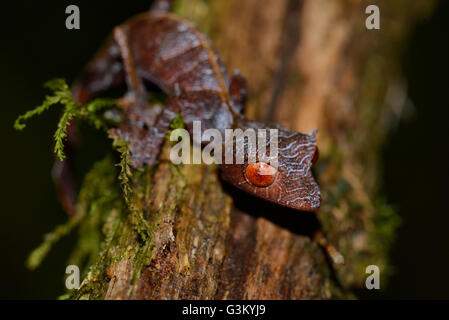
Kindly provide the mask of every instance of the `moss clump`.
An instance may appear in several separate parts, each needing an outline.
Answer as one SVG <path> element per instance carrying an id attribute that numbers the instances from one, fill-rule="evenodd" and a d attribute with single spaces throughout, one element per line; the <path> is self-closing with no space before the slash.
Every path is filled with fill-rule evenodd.
<path id="1" fill-rule="evenodd" d="M 64 106 L 64 110 L 58 123 L 56 131 L 54 135 L 55 142 L 54 151 L 60 160 L 65 159 L 64 150 L 64 141 L 67 136 L 67 128 L 71 120 L 75 118 L 82 119 L 87 121 L 94 125 L 97 129 L 102 128 L 106 128 L 106 124 L 103 118 L 98 115 L 99 110 L 116 106 L 116 99 L 95 99 L 86 105 L 82 105 L 76 102 L 72 95 L 68 85 L 63 79 L 54 79 L 45 83 L 45 87 L 51 90 L 52 94 L 47 96 L 42 104 L 34 109 L 27 112 L 17 118 L 14 124 L 15 129 L 22 130 L 26 127 L 24 121 L 42 113 L 51 107 L 59 104 Z"/>
<path id="2" fill-rule="evenodd" d="M 89 267 L 95 262 L 101 249 L 101 243 L 113 227 L 111 225 L 111 219 L 117 218 L 118 212 L 122 210 L 123 204 L 120 189 L 116 181 L 117 173 L 113 157 L 109 154 L 106 158 L 96 163 L 88 173 L 85 178 L 80 192 L 77 204 L 77 214 L 75 218 L 82 215 L 83 219 L 79 225 L 79 234 L 78 241 L 69 259 L 70 264 Z"/>
<path id="3" fill-rule="evenodd" d="M 116 173 L 111 156 L 107 156 L 104 160 L 97 162 L 88 173 L 85 178 L 79 196 L 77 204 L 77 215 L 63 224 L 58 226 L 51 232 L 45 235 L 43 243 L 33 250 L 26 262 L 26 266 L 32 270 L 38 267 L 55 243 L 64 236 L 68 235 L 74 229 L 79 226 L 80 230 L 80 235 L 78 243 L 69 260 L 70 264 L 74 264 L 80 266 L 84 265 L 85 258 L 89 257 L 88 261 L 92 261 L 97 256 L 102 238 L 100 234 L 101 228 L 99 226 L 104 224 L 113 208 L 119 208 L 121 199 L 119 189 L 116 183 Z"/>
<path id="4" fill-rule="evenodd" d="M 129 146 L 126 141 L 116 138 L 113 142 L 113 148 L 120 153 L 120 162 L 116 164 L 113 156 L 109 155 L 95 164 L 85 177 L 77 200 L 75 217 L 60 225 L 44 237 L 43 243 L 31 253 L 26 263 L 31 270 L 37 268 L 56 242 L 77 228 L 79 233 L 77 242 L 67 263 L 81 267 L 83 280 L 80 290 L 65 293 L 60 299 L 76 298 L 101 299 L 105 293 L 105 287 L 109 281 L 107 269 L 123 259 L 133 259 L 133 274 L 130 280 L 133 284 L 150 258 L 154 242 L 153 231 L 159 222 L 155 217 L 164 216 L 152 212 L 152 224 L 147 223 L 142 205 L 150 189 L 150 177 L 154 169 L 150 167 L 135 170 L 131 166 L 131 156 Z M 59 159 L 64 160 L 64 141 L 67 137 L 67 127 L 72 119 L 82 119 L 92 124 L 98 129 L 108 129 L 107 112 L 116 110 L 116 101 L 112 99 L 97 99 L 85 105 L 78 104 L 72 96 L 69 87 L 63 79 L 54 79 L 44 85 L 52 91 L 40 106 L 18 117 L 14 125 L 17 130 L 25 129 L 25 121 L 59 104 L 64 108 L 55 133 L 55 152 Z M 171 130 L 185 127 L 181 116 L 177 115 L 170 126 Z M 99 113 L 106 110 L 103 115 Z"/>
<path id="5" fill-rule="evenodd" d="M 103 281 L 105 276 L 105 271 L 101 264 L 108 265 L 111 257 L 105 254 L 115 244 L 114 241 L 117 231 L 122 222 L 126 208 L 117 179 L 118 170 L 114 164 L 114 158 L 110 154 L 106 158 L 94 164 L 92 168 L 87 174 L 82 185 L 77 204 L 77 215 L 72 220 L 76 218 L 80 220 L 78 224 L 78 240 L 67 263 L 79 266 L 82 271 L 81 277 L 89 280 L 89 292 L 97 292 L 97 299 L 107 281 Z M 82 284 L 83 291 L 74 291 L 68 292 L 60 297 L 60 299 L 69 299 L 76 295 L 82 295 L 87 288 Z"/>

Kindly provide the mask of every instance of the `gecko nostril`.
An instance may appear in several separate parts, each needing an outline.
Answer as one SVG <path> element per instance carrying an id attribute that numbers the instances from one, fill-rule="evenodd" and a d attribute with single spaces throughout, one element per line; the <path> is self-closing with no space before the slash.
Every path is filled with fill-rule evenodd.
<path id="1" fill-rule="evenodd" d="M 250 164 L 246 167 L 245 172 L 245 176 L 248 182 L 249 182 L 255 186 L 260 187 L 266 187 L 270 185 L 274 182 L 276 176 L 277 170 L 269 164 L 262 162 L 258 162 L 256 163 Z"/>

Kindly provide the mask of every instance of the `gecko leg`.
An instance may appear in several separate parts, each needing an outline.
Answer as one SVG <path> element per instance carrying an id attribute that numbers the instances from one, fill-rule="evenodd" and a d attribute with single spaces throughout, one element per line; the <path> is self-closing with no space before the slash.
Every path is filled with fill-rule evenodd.
<path id="1" fill-rule="evenodd" d="M 145 165 L 154 165 L 159 154 L 166 135 L 174 118 L 179 110 L 178 104 L 175 98 L 168 100 L 165 107 L 161 109 L 157 106 L 153 106 L 151 120 L 146 114 L 145 110 L 151 111 L 138 105 L 131 105 L 127 113 L 127 117 L 120 127 L 108 130 L 111 138 L 119 138 L 125 140 L 129 145 L 131 156 L 131 163 L 135 168 L 139 168 Z"/>
<path id="2" fill-rule="evenodd" d="M 113 35 L 116 42 L 120 51 L 121 57 L 122 57 L 125 69 L 126 79 L 129 91 L 120 101 L 123 106 L 127 107 L 132 104 L 137 104 L 146 105 L 146 99 L 147 97 L 145 88 L 142 82 L 137 73 L 133 57 L 132 56 L 131 48 L 129 40 L 129 35 L 128 28 L 125 24 L 124 26 L 119 26 L 114 29 Z"/>
<path id="3" fill-rule="evenodd" d="M 159 154 L 166 135 L 175 116 L 178 109 L 178 104 L 174 98 L 168 100 L 166 106 L 160 112 L 152 125 L 145 129 L 139 127 L 140 118 L 142 114 L 142 110 L 148 107 L 146 100 L 147 96 L 145 88 L 137 73 L 135 64 L 132 55 L 127 26 L 119 26 L 114 29 L 114 38 L 119 48 L 125 67 L 127 84 L 130 90 L 121 102 L 125 109 L 129 109 L 129 119 L 122 127 L 116 130 L 111 130 L 111 136 L 118 136 L 127 140 L 130 146 L 132 157 L 131 161 L 135 167 L 140 167 L 144 165 L 151 165 L 155 163 Z"/>
<path id="4" fill-rule="evenodd" d="M 178 104 L 175 99 L 169 99 L 166 105 L 161 112 L 156 120 L 154 124 L 148 131 L 147 137 L 151 142 L 148 146 L 146 150 L 147 155 L 147 159 L 146 164 L 151 165 L 155 163 L 162 147 L 162 146 L 171 124 L 176 115 L 179 110 Z"/>

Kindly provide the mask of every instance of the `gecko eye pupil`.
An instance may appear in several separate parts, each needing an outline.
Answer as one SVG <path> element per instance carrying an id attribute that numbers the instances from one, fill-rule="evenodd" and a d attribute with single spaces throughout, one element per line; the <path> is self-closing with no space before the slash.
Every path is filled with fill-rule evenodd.
<path id="1" fill-rule="evenodd" d="M 255 186 L 260 187 L 266 187 L 270 185 L 274 182 L 276 176 L 277 170 L 272 166 L 266 163 L 262 162 L 258 162 L 256 163 L 250 164 L 246 167 L 245 172 L 246 179 Z"/>

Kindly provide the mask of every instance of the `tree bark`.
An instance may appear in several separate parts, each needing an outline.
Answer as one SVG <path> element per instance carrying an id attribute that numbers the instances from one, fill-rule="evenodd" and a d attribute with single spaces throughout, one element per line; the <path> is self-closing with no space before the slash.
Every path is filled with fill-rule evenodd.
<path id="1" fill-rule="evenodd" d="M 377 1 L 381 11 L 381 30 L 367 30 L 365 26 L 365 1 L 231 0 L 222 1 L 180 0 L 175 9 L 177 13 L 196 22 L 200 29 L 208 34 L 231 72 L 235 67 L 247 76 L 250 97 L 244 114 L 251 119 L 276 121 L 287 127 L 307 133 L 319 127 L 318 139 L 320 158 L 316 172 L 323 195 L 323 205 L 317 214 L 297 212 L 272 205 L 235 190 L 220 180 L 217 167 L 205 165 L 174 165 L 168 161 L 168 142 L 164 148 L 160 164 L 154 168 L 147 168 L 133 175 L 134 203 L 148 223 L 148 237 L 143 237 L 137 232 L 135 217 L 127 213 L 123 204 L 109 210 L 104 229 L 107 238 L 101 244 L 101 252 L 74 298 L 133 299 L 315 299 L 352 297 L 351 289 L 364 287 L 366 265 L 378 265 L 384 275 L 390 271 L 387 261 L 388 251 L 398 220 L 393 210 L 383 201 L 379 188 L 379 152 L 392 122 L 398 118 L 397 111 L 403 107 L 404 82 L 400 75 L 398 56 L 407 31 L 414 21 L 429 14 L 433 4 L 401 2 L 406 8 L 387 1 Z M 310 237 L 319 226 L 316 216 L 329 240 L 345 256 L 346 265 L 337 268 L 331 265 L 324 252 Z"/>

